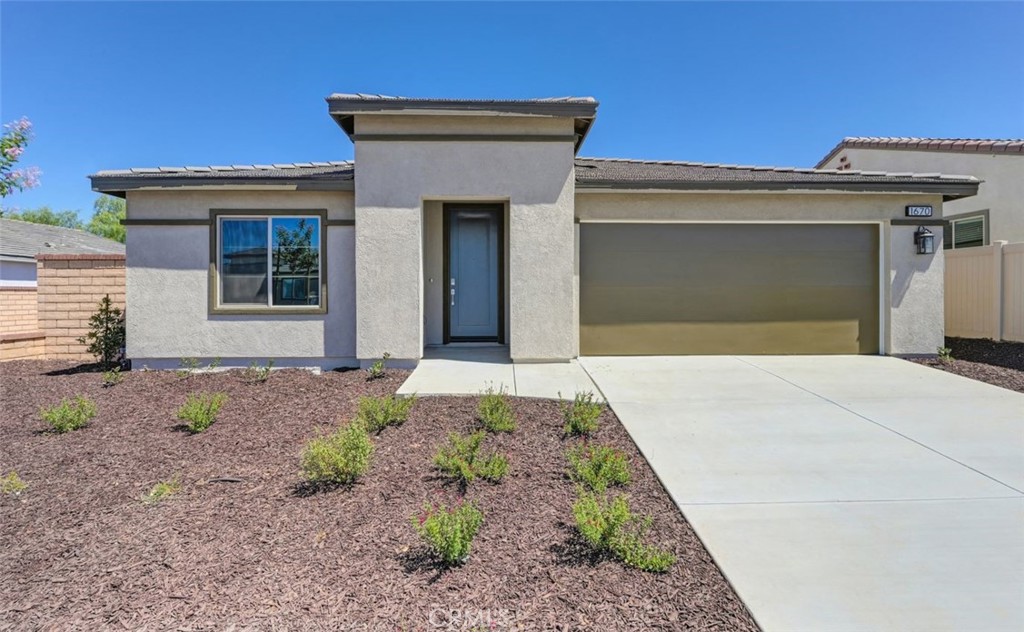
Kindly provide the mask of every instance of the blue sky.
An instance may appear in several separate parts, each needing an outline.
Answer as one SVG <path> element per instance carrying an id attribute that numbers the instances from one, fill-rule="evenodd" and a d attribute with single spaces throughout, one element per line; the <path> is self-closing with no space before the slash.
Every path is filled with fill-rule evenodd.
<path id="1" fill-rule="evenodd" d="M 327 115 L 323 97 L 335 91 L 454 97 L 509 97 L 592 95 L 601 101 L 597 122 L 581 155 L 811 166 L 845 135 L 1024 138 L 1024 3 L 586 3 L 468 4 L 8 2 L 0 2 L 0 118 L 7 122 L 26 114 L 36 125 L 36 137 L 22 160 L 43 170 L 41 187 L 3 200 L 4 207 L 78 209 L 89 215 L 94 196 L 85 176 L 99 169 L 142 166 L 289 162 L 351 159 L 353 146 Z"/>

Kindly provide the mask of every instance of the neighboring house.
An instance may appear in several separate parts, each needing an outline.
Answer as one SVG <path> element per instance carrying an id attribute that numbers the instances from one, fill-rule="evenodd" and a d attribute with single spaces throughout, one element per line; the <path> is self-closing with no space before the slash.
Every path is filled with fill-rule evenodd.
<path id="1" fill-rule="evenodd" d="M 36 254 L 124 254 L 125 246 L 121 243 L 80 230 L 8 219 L 0 219 L 0 287 L 35 287 L 37 272 Z"/>
<path id="2" fill-rule="evenodd" d="M 274 357 L 279 366 L 364 366 L 387 352 L 400 364 L 415 364 L 427 346 L 470 343 L 507 345 L 513 362 L 566 361 L 578 355 L 743 354 L 933 354 L 943 342 L 942 251 L 919 255 L 914 236 L 925 225 L 940 226 L 944 203 L 976 194 L 978 182 L 972 177 L 871 174 L 803 169 L 575 157 L 596 118 L 598 103 L 590 98 L 515 100 L 415 99 L 336 93 L 327 99 L 329 113 L 355 144 L 355 161 L 116 170 L 92 174 L 92 189 L 127 199 L 127 354 L 141 366 L 175 367 L 181 357 L 220 358 L 228 365 Z M 931 219 L 906 219 L 907 205 L 934 207 Z"/>
<path id="3" fill-rule="evenodd" d="M 999 140 L 868 137 L 849 137 L 844 139 L 818 163 L 817 168 L 848 170 L 870 170 L 932 172 L 973 175 L 981 181 L 977 196 L 948 202 L 943 215 L 949 222 L 945 228 L 944 247 L 948 249 L 987 245 L 993 241 L 1024 242 L 1024 139 Z"/>

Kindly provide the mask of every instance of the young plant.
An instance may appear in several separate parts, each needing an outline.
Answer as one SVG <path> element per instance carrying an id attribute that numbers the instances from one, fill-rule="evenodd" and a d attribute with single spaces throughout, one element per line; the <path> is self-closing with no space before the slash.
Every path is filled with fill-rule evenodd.
<path id="1" fill-rule="evenodd" d="M 947 347 L 938 347 L 937 352 L 940 360 L 944 363 L 948 363 L 953 360 L 952 349 Z"/>
<path id="2" fill-rule="evenodd" d="M 208 365 L 207 370 L 213 371 L 220 367 L 222 363 L 222 359 L 218 356 L 213 359 Z"/>
<path id="3" fill-rule="evenodd" d="M 205 393 L 189 394 L 186 401 L 178 410 L 177 415 L 178 419 L 185 421 L 189 431 L 194 434 L 202 432 L 211 426 L 215 421 L 221 407 L 227 400 L 227 393 Z"/>
<path id="4" fill-rule="evenodd" d="M 383 397 L 363 397 L 359 399 L 356 419 L 363 424 L 369 432 L 378 433 L 390 425 L 400 425 L 406 421 L 410 411 L 415 402 L 415 396 L 401 397 L 391 395 Z"/>
<path id="5" fill-rule="evenodd" d="M 19 476 L 13 469 L 9 474 L 0 478 L 0 493 L 17 497 L 29 486 Z"/>
<path id="6" fill-rule="evenodd" d="M 508 461 L 506 457 L 495 452 L 484 455 L 480 452 L 481 445 L 486 436 L 486 432 L 478 431 L 465 437 L 452 432 L 448 438 L 448 444 L 440 447 L 434 457 L 434 464 L 445 476 L 458 480 L 464 488 L 478 477 L 493 483 L 499 483 L 508 471 Z"/>
<path id="7" fill-rule="evenodd" d="M 303 477 L 307 482 L 318 485 L 345 485 L 352 484 L 369 469 L 374 446 L 364 425 L 356 421 L 339 429 L 332 434 L 312 439 L 306 444 L 301 457 L 301 468 Z"/>
<path id="8" fill-rule="evenodd" d="M 169 481 L 162 481 L 157 483 L 148 493 L 143 495 L 142 500 L 145 504 L 155 504 L 175 494 L 180 491 L 181 485 L 179 479 L 176 477 Z"/>
<path id="9" fill-rule="evenodd" d="M 176 372 L 177 375 L 182 378 L 187 378 L 198 369 L 199 363 L 198 358 L 192 357 L 184 357 L 180 359 L 179 364 L 180 368 Z"/>
<path id="10" fill-rule="evenodd" d="M 482 393 L 477 412 L 478 419 L 483 427 L 491 432 L 513 432 L 516 426 L 515 418 L 503 387 L 496 390 L 491 385 Z"/>
<path id="11" fill-rule="evenodd" d="M 120 367 L 114 367 L 114 368 L 103 373 L 102 380 L 103 387 L 111 387 L 121 383 L 124 379 L 124 375 L 121 371 Z"/>
<path id="12" fill-rule="evenodd" d="M 110 367 L 118 362 L 125 344 L 125 320 L 123 311 L 112 304 L 109 295 L 105 295 L 99 304 L 98 309 L 89 319 L 89 330 L 86 335 L 77 339 L 80 344 L 86 345 L 88 352 L 96 357 L 104 367 Z"/>
<path id="13" fill-rule="evenodd" d="M 561 399 L 560 406 L 565 422 L 564 431 L 566 435 L 581 436 L 588 436 L 594 433 L 598 427 L 597 421 L 603 409 L 603 404 L 594 401 L 594 393 L 588 392 L 576 392 L 572 404 Z"/>
<path id="14" fill-rule="evenodd" d="M 252 384 L 256 384 L 266 382 L 269 377 L 274 364 L 273 359 L 268 359 L 266 366 L 262 366 L 259 362 L 254 360 L 247 368 L 243 370 L 243 381 Z"/>
<path id="15" fill-rule="evenodd" d="M 85 427 L 96 414 L 96 406 L 91 400 L 84 396 L 78 396 L 74 400 L 62 399 L 59 405 L 48 408 L 43 408 L 39 411 L 43 419 L 51 426 L 52 430 L 58 434 L 76 430 Z"/>
<path id="16" fill-rule="evenodd" d="M 584 443 L 566 451 L 566 456 L 570 466 L 569 475 L 572 480 L 585 486 L 595 492 L 603 492 L 609 487 L 615 485 L 627 485 L 631 479 L 629 464 L 625 453 L 609 445 L 598 445 Z"/>
<path id="17" fill-rule="evenodd" d="M 483 522 L 483 515 L 473 503 L 465 503 L 460 500 L 456 505 L 450 508 L 442 504 L 425 504 L 421 514 L 412 517 L 412 522 L 414 527 L 440 561 L 447 566 L 461 565 L 468 559 L 473 541 Z"/>
<path id="18" fill-rule="evenodd" d="M 573 513 L 578 530 L 585 541 L 596 551 L 609 553 L 627 565 L 646 571 L 664 572 L 674 564 L 676 558 L 670 552 L 644 542 L 644 537 L 651 524 L 651 517 L 633 516 L 625 495 L 619 495 L 608 501 L 595 494 L 581 490 L 578 500 L 573 504 Z"/>
<path id="19" fill-rule="evenodd" d="M 367 380 L 373 380 L 384 377 L 386 373 L 386 362 L 391 356 L 390 352 L 385 352 L 380 360 L 374 362 L 367 370 L 368 375 Z"/>

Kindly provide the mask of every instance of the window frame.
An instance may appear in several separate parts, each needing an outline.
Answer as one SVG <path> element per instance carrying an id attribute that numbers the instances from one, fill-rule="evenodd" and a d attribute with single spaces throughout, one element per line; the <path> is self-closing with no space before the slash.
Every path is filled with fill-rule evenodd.
<path id="1" fill-rule="evenodd" d="M 944 243 L 944 250 L 959 250 L 990 245 L 990 232 L 989 212 L 987 208 L 983 210 L 967 212 L 952 216 L 946 216 L 944 219 L 948 222 L 949 228 L 948 248 Z M 967 246 L 956 246 L 956 223 L 967 221 L 982 219 L 982 244 Z"/>
<path id="2" fill-rule="evenodd" d="M 328 217 L 326 209 L 276 209 L 255 208 L 251 209 L 210 209 L 210 254 L 208 284 L 208 315 L 319 315 L 328 313 L 327 271 L 328 267 L 327 240 Z M 300 218 L 316 218 L 319 223 L 319 278 L 320 290 L 318 306 L 306 306 L 272 305 L 273 297 L 272 256 L 273 218 Z M 250 219 L 267 221 L 270 241 L 268 245 L 268 304 L 264 305 L 220 304 L 221 283 L 220 272 L 221 221 L 225 219 Z"/>

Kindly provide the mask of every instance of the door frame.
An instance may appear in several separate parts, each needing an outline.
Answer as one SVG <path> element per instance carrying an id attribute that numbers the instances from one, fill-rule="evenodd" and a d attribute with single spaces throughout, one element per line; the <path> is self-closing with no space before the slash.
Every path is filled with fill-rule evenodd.
<path id="1" fill-rule="evenodd" d="M 443 227 L 443 283 L 441 284 L 443 311 L 443 345 L 455 342 L 494 342 L 505 345 L 505 256 L 504 203 L 444 203 L 442 207 Z M 497 300 L 497 336 L 452 337 L 450 330 L 450 233 L 452 213 L 461 210 L 469 210 L 493 212 L 497 218 L 498 235 L 497 272 L 498 277 Z"/>

